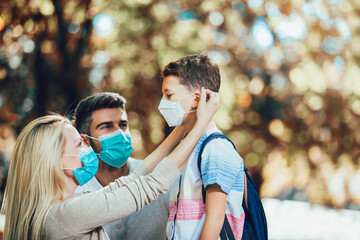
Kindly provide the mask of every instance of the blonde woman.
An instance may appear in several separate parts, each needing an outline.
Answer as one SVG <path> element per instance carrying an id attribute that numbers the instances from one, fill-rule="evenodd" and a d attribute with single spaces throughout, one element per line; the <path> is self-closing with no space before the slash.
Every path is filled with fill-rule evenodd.
<path id="1" fill-rule="evenodd" d="M 198 119 L 195 126 L 175 149 L 171 151 L 183 136 L 184 132 L 182 127 L 177 127 L 169 137 L 151 154 L 144 161 L 131 175 L 119 178 L 108 186 L 94 193 L 88 193 L 78 197 L 73 197 L 77 185 L 84 182 L 95 174 L 97 169 L 97 158 L 91 147 L 87 148 L 83 146 L 80 135 L 67 119 L 60 116 L 47 116 L 34 120 L 21 132 L 16 143 L 11 162 L 2 212 L 6 214 L 5 233 L 5 239 L 109 239 L 102 225 L 125 217 L 142 208 L 147 204 L 157 198 L 159 194 L 165 192 L 180 173 L 197 142 L 205 131 L 208 124 L 219 104 L 218 94 L 202 90 L 197 115 Z M 205 101 L 207 95 L 209 95 L 209 100 Z"/>

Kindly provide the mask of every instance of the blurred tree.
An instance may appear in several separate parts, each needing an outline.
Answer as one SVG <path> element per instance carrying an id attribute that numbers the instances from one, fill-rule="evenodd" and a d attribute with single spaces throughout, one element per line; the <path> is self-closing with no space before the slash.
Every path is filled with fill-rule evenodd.
<path id="1" fill-rule="evenodd" d="M 56 111 L 65 112 L 72 109 L 82 96 L 82 91 L 87 88 L 87 80 L 80 77 L 86 73 L 80 66 L 80 58 L 89 51 L 88 42 L 92 27 L 91 19 L 86 18 L 85 13 L 91 1 L 84 1 L 76 6 L 73 10 L 76 14 L 76 19 L 79 23 L 79 29 L 77 35 L 72 35 L 70 31 L 71 21 L 64 13 L 64 5 L 66 1 L 55 1 L 22 1 L 1 3 L 1 19 L 3 23 L 1 27 L 1 41 L 2 45 L 1 58 L 1 68 L 3 75 L 0 85 L 1 90 L 3 115 L 1 120 L 12 120 L 17 119 L 16 125 L 19 130 L 32 119 L 45 114 L 49 111 Z M 88 88 L 87 93 L 92 89 Z"/>

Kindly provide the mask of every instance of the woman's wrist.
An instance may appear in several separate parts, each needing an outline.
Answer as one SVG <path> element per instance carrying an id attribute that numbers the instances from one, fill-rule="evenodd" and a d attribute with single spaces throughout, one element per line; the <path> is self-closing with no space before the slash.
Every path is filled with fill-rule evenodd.
<path id="1" fill-rule="evenodd" d="M 196 121 L 196 122 L 192 130 L 192 132 L 193 132 L 200 135 L 201 137 L 204 134 L 208 125 L 208 123 Z"/>
<path id="2" fill-rule="evenodd" d="M 181 125 L 177 126 L 176 126 L 173 131 L 174 133 L 177 137 L 177 138 L 181 139 L 185 137 L 186 134 L 185 127 Z"/>

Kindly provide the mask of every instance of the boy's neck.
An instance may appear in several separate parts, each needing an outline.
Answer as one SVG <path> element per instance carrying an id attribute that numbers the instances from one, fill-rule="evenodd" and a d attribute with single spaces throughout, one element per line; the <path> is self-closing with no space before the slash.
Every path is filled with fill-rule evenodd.
<path id="1" fill-rule="evenodd" d="M 184 125 L 183 125 L 185 129 L 185 132 L 188 133 L 191 131 L 194 126 L 194 125 L 196 121 L 196 115 L 195 118 L 191 119 L 187 119 L 190 120 Z M 207 131 L 215 127 L 216 127 L 216 125 L 213 119 L 212 119 L 208 125 L 207 129 L 205 130 Z"/>
<path id="2" fill-rule="evenodd" d="M 209 123 L 207 128 L 206 131 L 207 132 L 212 129 L 216 127 L 216 125 L 213 119 L 212 121 L 211 119 L 210 123 Z"/>

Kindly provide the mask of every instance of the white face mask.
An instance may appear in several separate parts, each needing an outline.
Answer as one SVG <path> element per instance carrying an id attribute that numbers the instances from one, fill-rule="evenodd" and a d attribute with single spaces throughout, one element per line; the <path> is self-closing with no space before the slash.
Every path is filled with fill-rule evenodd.
<path id="1" fill-rule="evenodd" d="M 170 127 L 178 126 L 182 123 L 184 115 L 187 113 L 195 112 L 196 110 L 185 112 L 180 103 L 180 101 L 181 101 L 186 98 L 193 95 L 194 94 L 191 94 L 178 101 L 168 101 L 170 100 L 161 99 L 160 103 L 158 107 L 159 110 L 169 126 Z"/>

